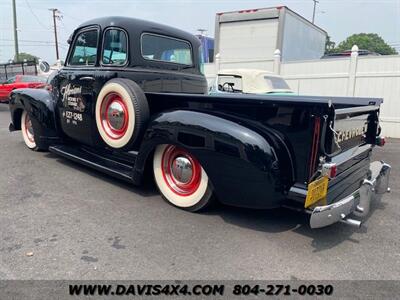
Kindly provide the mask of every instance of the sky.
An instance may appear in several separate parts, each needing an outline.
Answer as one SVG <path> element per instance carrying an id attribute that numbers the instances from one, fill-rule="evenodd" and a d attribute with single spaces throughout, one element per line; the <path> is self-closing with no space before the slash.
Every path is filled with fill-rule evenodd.
<path id="1" fill-rule="evenodd" d="M 61 11 L 62 19 L 57 22 L 60 46 L 60 57 L 64 59 L 68 48 L 67 40 L 72 31 L 81 23 L 93 18 L 113 15 L 127 16 L 149 20 L 179 28 L 195 34 L 200 27 L 208 30 L 207 35 L 213 36 L 215 24 L 215 13 L 220 12 L 285 5 L 307 19 L 312 19 L 313 0 L 282 0 L 278 1 L 240 0 L 16 0 L 17 10 L 18 35 L 20 52 L 27 52 L 35 55 L 51 63 L 56 60 L 52 19 L 52 14 L 49 8 L 56 8 Z M 400 50 L 400 0 L 319 0 L 316 11 L 316 24 L 328 32 L 332 40 L 338 43 L 353 33 L 367 32 L 378 33 L 390 44 Z M 0 62 L 5 62 L 14 56 L 12 21 L 12 0 L 0 0 Z"/>

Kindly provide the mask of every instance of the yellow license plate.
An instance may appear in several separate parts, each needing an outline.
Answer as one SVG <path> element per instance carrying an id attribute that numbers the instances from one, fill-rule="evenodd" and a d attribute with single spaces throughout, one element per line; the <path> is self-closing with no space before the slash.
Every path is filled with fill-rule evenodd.
<path id="1" fill-rule="evenodd" d="M 318 179 L 308 184 L 308 188 L 307 195 L 305 203 L 305 208 L 306 208 L 319 201 L 325 198 L 327 194 L 328 188 L 329 178 L 324 176 L 324 177 Z"/>

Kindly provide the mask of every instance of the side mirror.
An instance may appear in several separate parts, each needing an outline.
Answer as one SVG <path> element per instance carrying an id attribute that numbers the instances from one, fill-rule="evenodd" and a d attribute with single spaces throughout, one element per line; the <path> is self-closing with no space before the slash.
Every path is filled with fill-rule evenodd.
<path id="1" fill-rule="evenodd" d="M 46 61 L 42 61 L 39 63 L 39 67 L 42 72 L 45 73 L 49 72 L 50 68 L 49 62 L 48 64 Z"/>

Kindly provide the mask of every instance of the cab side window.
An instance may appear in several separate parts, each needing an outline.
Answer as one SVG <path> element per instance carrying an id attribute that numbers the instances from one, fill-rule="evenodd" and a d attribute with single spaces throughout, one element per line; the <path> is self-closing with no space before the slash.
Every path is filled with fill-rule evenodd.
<path id="1" fill-rule="evenodd" d="M 71 57 L 69 60 L 69 65 L 84 65 L 89 66 L 95 64 L 97 55 L 98 33 L 99 32 L 95 29 L 91 30 L 80 32 L 75 40 L 75 42 Z"/>
<path id="2" fill-rule="evenodd" d="M 107 65 L 114 65 L 119 66 L 124 65 L 127 61 L 127 48 L 128 50 L 127 43 L 127 34 L 122 30 L 113 28 L 107 30 L 104 34 L 102 60 L 102 64 Z"/>
<path id="3" fill-rule="evenodd" d="M 156 35 L 157 34 L 144 33 L 141 38 L 142 56 L 147 60 L 151 60 L 155 61 L 166 62 L 185 65 L 193 65 L 192 56 L 192 49 L 190 43 L 186 41 L 164 36 Z"/>

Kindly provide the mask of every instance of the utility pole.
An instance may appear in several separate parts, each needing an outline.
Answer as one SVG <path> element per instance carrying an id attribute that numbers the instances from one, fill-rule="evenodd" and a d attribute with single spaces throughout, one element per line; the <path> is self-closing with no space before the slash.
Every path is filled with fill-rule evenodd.
<path id="1" fill-rule="evenodd" d="M 19 56 L 18 41 L 17 24 L 16 7 L 16 0 L 12 0 L 13 14 L 13 21 L 14 37 L 15 55 L 15 60 L 19 61 Z"/>
<path id="2" fill-rule="evenodd" d="M 315 20 L 316 6 L 317 2 L 318 3 L 320 2 L 317 0 L 313 0 L 314 3 L 313 10 L 312 22 L 314 25 Z"/>
<path id="3" fill-rule="evenodd" d="M 56 52 L 56 56 L 57 62 L 59 59 L 58 41 L 57 33 L 57 30 L 56 19 L 60 19 L 60 15 L 56 14 L 61 12 L 59 10 L 55 8 L 51 8 L 50 11 L 52 11 L 53 17 L 54 30 L 55 44 Z"/>

